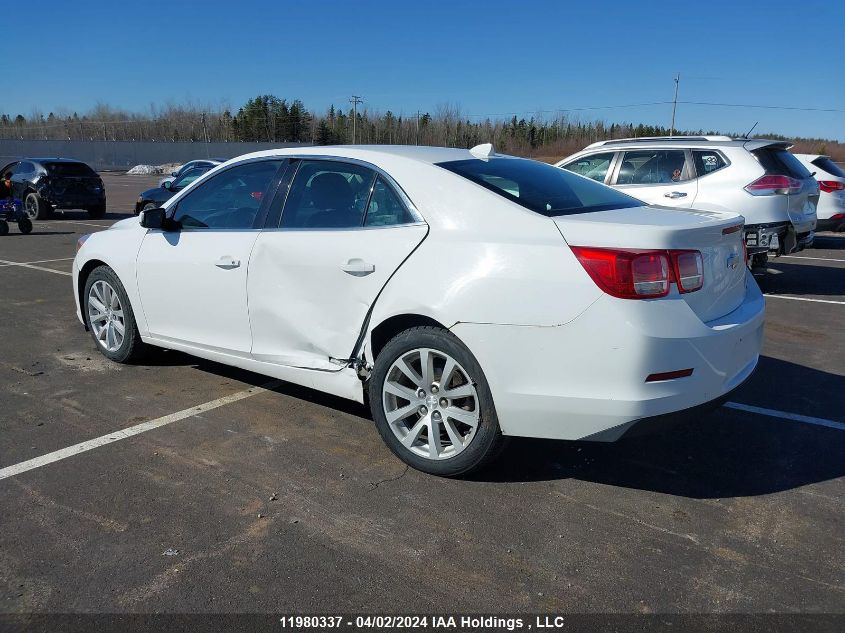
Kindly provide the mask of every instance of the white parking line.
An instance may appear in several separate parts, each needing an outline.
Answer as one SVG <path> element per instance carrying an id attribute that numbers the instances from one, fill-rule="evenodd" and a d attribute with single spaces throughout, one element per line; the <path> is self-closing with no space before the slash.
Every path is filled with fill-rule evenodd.
<path id="1" fill-rule="evenodd" d="M 61 220 L 63 221 L 43 222 L 35 222 L 34 225 L 37 226 L 60 226 L 64 224 L 73 224 L 89 226 L 101 228 L 108 228 L 112 224 L 97 224 L 77 221 L 69 220 Z"/>
<path id="2" fill-rule="evenodd" d="M 810 260 L 823 261 L 841 262 L 845 262 L 845 259 L 838 259 L 818 257 L 799 256 L 783 255 L 782 258 L 789 258 Z"/>
<path id="3" fill-rule="evenodd" d="M 71 272 L 56 270 L 48 268 L 27 263 L 22 263 L 5 260 L 0 260 L 0 264 L 3 264 L 9 266 L 18 266 L 27 268 L 37 270 L 68 276 L 72 276 Z"/>
<path id="4" fill-rule="evenodd" d="M 73 260 L 73 256 L 68 258 L 50 259 L 43 260 L 39 260 L 27 262 L 22 262 L 6 263 L 0 264 L 0 267 L 11 266 L 32 265 L 30 264 L 48 263 L 53 262 Z"/>
<path id="5" fill-rule="evenodd" d="M 845 305 L 845 301 L 839 301 L 818 299 L 801 297 L 797 297 L 785 295 L 781 295 L 764 293 L 764 296 L 769 297 L 776 298 L 799 301 L 822 303 L 832 304 L 836 304 Z"/>
<path id="6" fill-rule="evenodd" d="M 722 406 L 729 408 L 747 412 L 790 420 L 845 431 L 845 423 L 809 416 L 775 410 L 734 402 L 727 402 Z"/>
<path id="7" fill-rule="evenodd" d="M 112 443 L 176 422 L 267 391 L 279 385 L 282 381 L 274 380 L 259 386 L 253 387 L 174 413 L 127 428 L 28 460 L 23 462 L 0 469 L 0 480 L 14 476 L 79 454 Z"/>

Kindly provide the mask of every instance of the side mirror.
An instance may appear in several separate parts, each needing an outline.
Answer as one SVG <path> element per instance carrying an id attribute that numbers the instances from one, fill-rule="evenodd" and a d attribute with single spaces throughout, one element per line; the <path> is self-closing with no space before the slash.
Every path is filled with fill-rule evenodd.
<path id="1" fill-rule="evenodd" d="M 173 181 L 166 180 L 162 182 L 161 187 L 169 191 L 171 190 L 172 182 Z"/>
<path id="2" fill-rule="evenodd" d="M 142 211 L 140 221 L 141 226 L 148 229 L 156 229 L 166 231 L 178 231 L 180 227 L 179 223 L 167 217 L 165 208 L 154 208 Z"/>

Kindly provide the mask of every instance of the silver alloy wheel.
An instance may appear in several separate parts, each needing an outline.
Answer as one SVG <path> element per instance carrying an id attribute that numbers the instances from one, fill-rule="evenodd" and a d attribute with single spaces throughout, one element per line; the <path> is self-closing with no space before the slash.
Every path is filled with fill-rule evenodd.
<path id="1" fill-rule="evenodd" d="M 156 204 L 157 203 L 149 202 L 143 206 L 142 210 L 143 212 L 147 211 L 151 209 L 158 208 Z"/>
<path id="2" fill-rule="evenodd" d="M 115 352 L 121 347 L 125 334 L 125 321 L 123 309 L 118 295 L 114 288 L 106 281 L 98 280 L 91 287 L 88 294 L 87 309 L 90 324 L 98 343 L 106 350 L 110 352 Z"/>
<path id="3" fill-rule="evenodd" d="M 462 452 L 475 437 L 480 418 L 479 402 L 476 387 L 466 370 L 453 358 L 444 352 L 428 348 L 418 348 L 402 354 L 388 370 L 382 390 L 382 401 L 387 421 L 394 434 L 408 450 L 426 459 L 439 460 L 451 458 Z"/>

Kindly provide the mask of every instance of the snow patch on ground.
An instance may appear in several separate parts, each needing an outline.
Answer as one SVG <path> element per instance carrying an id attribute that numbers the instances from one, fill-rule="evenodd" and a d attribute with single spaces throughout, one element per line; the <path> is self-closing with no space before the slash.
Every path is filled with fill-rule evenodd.
<path id="1" fill-rule="evenodd" d="M 174 171 L 178 170 L 181 166 L 179 163 L 167 163 L 160 165 L 147 165 L 145 164 L 137 165 L 127 171 L 127 175 L 156 175 L 165 174 L 169 175 Z"/>

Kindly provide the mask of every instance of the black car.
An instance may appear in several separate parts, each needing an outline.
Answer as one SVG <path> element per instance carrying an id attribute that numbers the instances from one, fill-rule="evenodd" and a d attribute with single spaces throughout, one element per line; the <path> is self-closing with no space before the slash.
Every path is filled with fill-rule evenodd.
<path id="1" fill-rule="evenodd" d="M 185 171 L 182 175 L 171 182 L 165 180 L 164 185 L 147 190 L 141 193 L 135 205 L 135 215 L 137 215 L 143 210 L 159 207 L 179 191 L 207 172 L 216 165 L 210 165 L 205 167 L 195 167 Z"/>
<path id="2" fill-rule="evenodd" d="M 85 163 L 76 160 L 60 158 L 26 158 L 7 164 L 0 172 L 4 182 L 11 181 L 11 193 L 7 190 L 0 193 L 22 201 L 25 212 L 31 220 L 43 220 L 49 218 L 55 209 L 85 209 L 91 218 L 103 218 L 106 212 L 106 196 L 103 182 L 97 173 Z"/>

